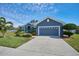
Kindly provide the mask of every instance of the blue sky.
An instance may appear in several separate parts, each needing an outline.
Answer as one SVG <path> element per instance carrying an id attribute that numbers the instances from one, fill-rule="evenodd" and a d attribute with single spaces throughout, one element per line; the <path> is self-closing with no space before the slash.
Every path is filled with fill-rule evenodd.
<path id="1" fill-rule="evenodd" d="M 47 4 L 43 3 L 39 4 L 41 3 L 32 4 L 34 3 L 25 3 L 21 4 L 23 3 L 18 3 L 14 4 L 13 2 L 13 4 L 9 3 L 10 4 L 6 3 L 7 4 L 2 3 L 1 5 L 0 3 L 0 17 L 5 17 L 7 21 L 12 21 L 13 22 L 15 27 L 20 26 L 18 25 L 23 25 L 29 22 L 34 19 L 38 20 L 39 21 L 40 21 L 46 18 L 47 17 L 55 18 L 56 20 L 60 20 L 65 22 L 68 23 L 74 23 L 78 25 L 79 25 L 79 4 L 77 3 L 68 3 L 70 4 L 66 3 L 56 3 L 58 4 L 54 3 L 50 3 L 52 4 L 46 3 Z"/>

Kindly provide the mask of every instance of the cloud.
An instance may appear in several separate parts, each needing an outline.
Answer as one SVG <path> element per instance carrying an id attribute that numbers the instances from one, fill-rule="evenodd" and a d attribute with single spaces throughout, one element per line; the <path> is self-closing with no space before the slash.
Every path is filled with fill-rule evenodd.
<path id="1" fill-rule="evenodd" d="M 53 6 L 56 4 L 51 3 L 53 4 L 45 3 L 35 3 L 33 4 L 24 4 L 22 8 L 25 10 L 27 10 L 37 13 L 41 12 L 39 13 L 41 13 L 54 12 L 56 12 L 57 9 Z"/>
<path id="2" fill-rule="evenodd" d="M 8 8 L 3 8 L 3 7 L 0 7 L 0 9 L 6 9 L 6 10 L 9 10 L 10 9 L 10 11 L 12 11 L 12 12 L 17 12 L 20 11 L 20 12 L 25 12 L 26 13 L 25 11 L 27 11 L 27 10 L 35 14 L 39 13 L 39 14 L 46 14 L 48 12 L 48 13 L 56 13 L 56 10 L 59 10 L 57 8 L 55 8 L 55 4 L 54 3 L 50 3 L 50 4 L 49 3 L 24 3 L 23 5 L 22 3 L 16 3 L 16 4 L 3 4 L 3 6 Z M 13 7 L 15 8 L 13 9 Z M 16 9 L 14 10 L 14 9 Z M 16 11 L 15 11 L 16 10 Z"/>
<path id="3" fill-rule="evenodd" d="M 19 3 L 15 4 L 2 4 L 2 7 L 0 3 L 0 15 L 5 17 L 9 19 L 10 21 L 10 18 L 12 22 L 16 24 L 15 27 L 17 24 L 20 25 L 25 24 L 34 18 L 40 15 L 41 13 L 42 15 L 45 14 L 47 15 L 47 13 L 55 14 L 56 13 L 59 11 L 56 7 L 55 9 L 55 4 L 43 3 L 26 3 L 24 4 Z M 37 15 L 34 15 L 35 14 Z"/>
<path id="4" fill-rule="evenodd" d="M 19 13 L 19 14 L 15 12 L 11 13 L 13 12 L 6 10 L 2 9 L 4 10 L 0 10 L 0 16 L 2 16 L 6 18 L 6 20 L 12 21 L 13 22 L 15 27 L 19 25 L 23 25 L 27 23 L 26 21 L 28 21 L 28 19 L 32 19 L 28 17 L 30 17 L 30 15 L 26 15 Z"/>

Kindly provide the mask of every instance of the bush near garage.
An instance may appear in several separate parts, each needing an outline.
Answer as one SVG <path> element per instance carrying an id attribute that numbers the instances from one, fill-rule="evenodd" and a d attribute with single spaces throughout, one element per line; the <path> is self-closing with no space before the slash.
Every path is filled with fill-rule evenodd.
<path id="1" fill-rule="evenodd" d="M 28 33 L 27 33 L 22 36 L 24 37 L 32 37 L 32 34 Z"/>
<path id="2" fill-rule="evenodd" d="M 31 33 L 34 37 L 36 34 L 36 32 L 31 32 Z"/>

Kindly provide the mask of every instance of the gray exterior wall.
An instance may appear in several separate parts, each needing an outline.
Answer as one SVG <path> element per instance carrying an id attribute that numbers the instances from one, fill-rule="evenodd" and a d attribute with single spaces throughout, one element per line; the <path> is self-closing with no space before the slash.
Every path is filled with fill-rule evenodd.
<path id="1" fill-rule="evenodd" d="M 36 32 L 38 35 L 38 26 L 60 26 L 60 35 L 62 38 L 63 33 L 63 29 L 62 28 L 63 24 L 56 21 L 52 19 L 48 18 L 46 19 L 41 22 L 37 24 Z M 48 19 L 51 21 L 47 22 L 47 20 Z"/>

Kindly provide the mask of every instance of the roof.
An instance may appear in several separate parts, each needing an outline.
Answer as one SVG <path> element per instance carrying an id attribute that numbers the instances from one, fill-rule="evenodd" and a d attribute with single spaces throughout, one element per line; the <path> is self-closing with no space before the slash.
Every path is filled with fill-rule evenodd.
<path id="1" fill-rule="evenodd" d="M 65 22 L 62 21 L 55 18 L 47 17 L 43 19 L 43 20 L 36 23 L 31 24 L 33 23 L 28 23 L 22 26 L 25 26 L 32 25 L 36 26 L 43 21 L 47 19 L 55 20 L 55 21 L 60 23 L 64 25 L 65 25 Z"/>
<path id="2" fill-rule="evenodd" d="M 38 23 L 38 24 L 47 19 L 50 19 L 60 23 L 64 25 L 65 25 L 65 21 L 64 23 L 63 21 L 53 18 L 48 17 L 46 18 Z"/>

